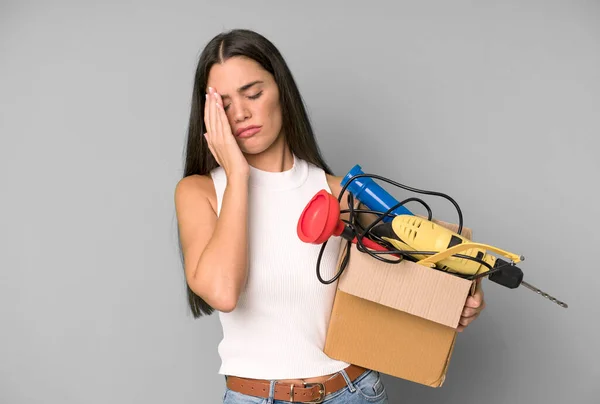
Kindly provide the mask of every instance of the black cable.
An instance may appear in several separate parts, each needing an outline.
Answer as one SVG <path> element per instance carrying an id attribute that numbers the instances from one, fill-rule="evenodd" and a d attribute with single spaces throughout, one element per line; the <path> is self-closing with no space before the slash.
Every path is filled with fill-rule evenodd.
<path id="1" fill-rule="evenodd" d="M 396 214 L 392 214 L 391 211 L 395 210 L 396 208 L 405 204 L 411 201 L 416 201 L 422 204 L 428 212 L 428 220 L 432 220 L 432 212 L 430 207 L 421 199 L 412 197 L 413 198 L 408 198 L 392 206 L 391 208 L 384 212 L 366 209 L 353 209 L 352 211 L 355 213 L 368 213 L 372 214 L 385 216 L 394 218 L 393 217 L 397 216 Z M 345 209 L 340 211 L 340 213 L 347 213 L 351 211 L 350 209 Z"/>
<path id="2" fill-rule="evenodd" d="M 489 268 L 489 271 L 483 272 L 476 275 L 473 275 L 466 279 L 473 280 L 478 279 L 478 278 L 491 275 L 497 272 L 499 272 L 504 268 L 508 266 L 513 266 L 514 264 L 515 263 L 508 262 L 506 263 L 501 265 L 497 267 L 493 268 L 488 264 L 486 262 L 486 266 Z"/>
<path id="3" fill-rule="evenodd" d="M 320 272 L 320 264 L 324 250 L 328 241 L 327 239 L 322 245 L 317 260 L 317 272 L 316 270 L 317 277 L 320 282 L 324 284 L 330 284 L 336 281 L 341 275 L 347 264 L 347 260 L 345 256 L 341 266 L 343 269 L 339 271 L 338 272 L 333 278 L 327 281 L 322 278 Z"/>
<path id="4" fill-rule="evenodd" d="M 462 212 L 459 206 L 454 199 L 447 195 L 443 193 L 432 191 L 421 190 L 404 185 L 392 180 L 382 176 L 374 174 L 363 174 L 365 173 L 352 176 L 342 188 L 338 197 L 338 202 L 342 202 L 341 201 L 343 194 L 351 183 L 353 181 L 358 178 L 364 177 L 368 177 L 378 179 L 409 191 L 430 195 L 439 196 L 449 200 L 455 207 L 457 211 L 459 218 L 459 225 L 457 233 L 460 234 L 462 233 L 463 221 Z M 351 195 L 351 192 L 348 193 Z"/>
<path id="5" fill-rule="evenodd" d="M 362 239 L 370 234 L 370 230 L 380 222 L 387 216 L 390 216 L 391 212 L 410 201 L 417 201 L 424 205 L 428 212 L 428 220 L 432 219 L 432 212 L 429 206 L 421 199 L 412 197 L 398 203 L 382 213 L 378 212 L 380 216 L 361 232 L 357 232 L 353 224 L 359 221 L 354 213 L 354 197 L 352 192 L 348 192 L 348 211 L 350 215 L 351 228 L 356 235 L 357 241 L 357 249 L 361 252 L 367 253 L 374 258 L 387 263 L 398 263 L 402 260 L 391 260 L 377 256 L 380 255 L 365 248 Z M 425 191 L 409 187 L 384 177 L 370 174 L 359 174 L 350 178 L 341 190 L 338 196 L 338 202 L 341 202 L 341 199 L 347 187 L 357 178 L 366 177 L 370 177 L 379 179 L 397 186 L 406 189 L 419 193 L 441 196 L 451 201 L 455 206 L 457 210 L 459 218 L 459 228 L 457 233 L 460 234 L 462 230 L 462 213 L 457 203 L 449 196 L 445 194 L 432 191 Z M 401 250 L 394 250 L 405 257 L 410 253 Z"/>
<path id="6" fill-rule="evenodd" d="M 373 251 L 365 249 L 363 252 L 369 253 L 374 258 L 389 263 L 398 263 L 406 259 L 412 262 L 416 262 L 419 260 L 414 258 L 414 255 L 435 255 L 440 251 L 426 251 L 404 250 Z M 507 266 L 512 266 L 511 262 L 494 268 L 487 262 L 481 259 L 467 255 L 461 254 L 453 254 L 451 257 L 461 258 L 474 261 L 488 268 L 488 271 L 475 275 L 466 275 L 445 270 L 433 267 L 433 269 L 448 273 L 468 280 L 474 280 L 480 277 L 488 276 L 501 270 Z M 341 264 L 341 268 L 335 276 L 327 282 L 320 276 L 320 263 L 327 241 L 324 242 L 317 259 L 317 276 L 320 282 L 324 284 L 330 284 L 336 281 L 341 275 L 345 269 L 350 257 L 350 247 L 352 243 L 350 240 L 347 240 L 347 249 Z M 400 254 L 404 257 L 397 260 L 389 260 L 379 257 L 379 255 L 389 255 L 391 254 L 396 255 Z"/>
<path id="7" fill-rule="evenodd" d="M 430 207 L 425 202 L 418 198 L 409 198 L 402 201 L 393 206 L 384 212 L 365 209 L 354 209 L 354 202 L 352 193 L 348 192 L 348 205 L 350 209 L 341 210 L 340 213 L 350 213 L 351 218 L 357 217 L 355 213 L 368 213 L 377 215 L 380 217 L 366 228 L 363 228 L 358 219 L 354 222 L 343 221 L 346 223 L 354 230 L 358 227 L 362 231 L 354 231 L 361 243 L 357 245 L 360 252 L 370 252 L 363 247 L 362 239 L 365 234 L 369 234 L 371 240 L 375 241 L 381 244 L 386 243 L 383 239 L 370 233 L 370 230 L 382 220 L 386 217 L 394 217 L 397 215 L 390 213 L 408 202 L 415 201 L 420 202 L 426 209 L 428 213 L 428 220 L 431 220 L 432 216 L 432 212 Z M 397 263 L 399 261 L 381 260 L 385 262 Z"/>

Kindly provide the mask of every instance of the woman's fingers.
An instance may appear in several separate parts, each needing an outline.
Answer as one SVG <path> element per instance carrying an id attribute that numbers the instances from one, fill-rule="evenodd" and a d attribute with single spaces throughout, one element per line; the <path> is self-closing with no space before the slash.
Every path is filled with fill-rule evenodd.
<path id="1" fill-rule="evenodd" d="M 215 131 L 218 137 L 220 145 L 224 143 L 223 132 L 224 134 L 223 127 L 223 123 L 221 119 L 220 110 L 219 106 L 217 105 L 220 101 L 219 102 L 219 97 L 216 91 L 213 94 L 214 101 L 213 102 L 213 111 L 214 115 L 213 116 L 215 127 Z"/>
<path id="2" fill-rule="evenodd" d="M 215 113 L 214 119 L 215 119 L 216 130 L 218 134 L 219 138 L 222 143 L 223 139 L 223 124 L 221 118 L 220 109 L 221 109 L 217 104 L 219 103 L 219 99 L 216 92 L 214 96 L 215 100 L 215 109 L 214 113 Z"/>
<path id="3" fill-rule="evenodd" d="M 209 87 L 209 90 L 206 103 L 205 110 L 208 116 L 208 128 L 207 130 L 211 145 L 212 150 L 214 153 L 214 145 L 219 142 L 219 126 L 217 120 L 216 114 L 216 110 L 215 101 L 216 103 L 215 93 L 214 89 Z M 217 158 L 216 153 L 214 158 Z"/>
<path id="4" fill-rule="evenodd" d="M 228 137 L 228 128 L 229 124 L 228 119 L 224 111 L 221 97 L 215 92 L 216 103 L 216 107 L 215 111 L 217 126 L 218 124 L 220 138 L 224 144 L 228 143 L 232 140 L 230 135 Z"/>
<path id="5" fill-rule="evenodd" d="M 203 135 L 206 141 L 206 143 L 211 153 L 218 163 L 218 159 L 214 151 L 212 144 L 213 139 L 214 127 L 213 123 L 211 119 L 210 108 L 212 98 L 211 91 L 210 87 L 205 94 L 204 113 L 204 122 L 206 131 Z"/>
<path id="6" fill-rule="evenodd" d="M 214 138 L 214 135 L 216 128 L 214 117 L 215 102 L 213 89 L 209 87 L 209 91 L 208 95 L 206 108 L 208 109 L 208 114 L 209 136 L 213 136 Z"/>
<path id="7" fill-rule="evenodd" d="M 208 133 L 210 133 L 210 126 L 209 107 L 209 102 L 210 104 L 209 96 L 208 92 L 206 93 L 205 94 L 204 113 L 204 121 L 207 134 Z"/>
<path id="8" fill-rule="evenodd" d="M 216 101 L 217 105 L 215 113 L 216 113 L 218 125 L 220 129 L 220 133 L 224 142 L 224 143 L 228 143 L 232 141 L 235 141 L 233 135 L 231 134 L 231 130 L 228 119 L 226 115 L 223 107 L 223 103 L 222 99 L 218 93 L 215 93 Z"/>

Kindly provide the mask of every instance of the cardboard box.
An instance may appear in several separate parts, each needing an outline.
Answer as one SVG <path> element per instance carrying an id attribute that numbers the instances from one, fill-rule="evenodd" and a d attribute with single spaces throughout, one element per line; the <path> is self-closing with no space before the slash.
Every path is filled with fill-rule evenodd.
<path id="1" fill-rule="evenodd" d="M 475 282 L 441 271 L 406 261 L 396 264 L 385 263 L 357 250 L 356 245 L 352 243 L 349 262 L 339 279 L 324 348 L 324 352 L 330 357 L 379 371 L 383 373 L 432 387 L 439 387 L 443 384 L 453 350 L 461 314 L 467 298 L 475 289 Z M 440 221 L 433 221 L 456 232 L 458 226 Z M 462 235 L 471 240 L 472 230 L 463 227 Z M 340 252 L 340 262 L 346 251 L 346 242 Z"/>

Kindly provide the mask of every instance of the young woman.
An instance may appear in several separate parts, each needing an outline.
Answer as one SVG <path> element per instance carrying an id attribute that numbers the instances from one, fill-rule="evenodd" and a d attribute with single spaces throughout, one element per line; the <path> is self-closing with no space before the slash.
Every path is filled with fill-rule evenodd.
<path id="1" fill-rule="evenodd" d="M 320 153 L 302 99 L 289 68 L 277 48 L 263 36 L 250 30 L 233 30 L 214 37 L 203 50 L 196 70 L 186 151 L 185 173 L 174 191 L 178 226 L 190 306 L 195 318 L 218 310 L 224 336 L 217 349 L 222 361 L 219 372 L 227 378 L 223 403 L 263 403 L 274 404 L 294 402 L 359 403 L 388 403 L 387 393 L 378 372 L 328 357 L 323 350 L 336 284 L 321 285 L 314 271 L 320 247 L 301 242 L 296 235 L 297 220 L 306 204 L 318 190 L 326 189 L 337 197 L 341 189 L 341 178 L 333 175 Z M 329 279 L 336 273 L 340 239 L 335 237 L 329 241 L 321 262 L 322 277 Z M 465 314 L 464 326 L 478 314 L 478 309 Z"/>

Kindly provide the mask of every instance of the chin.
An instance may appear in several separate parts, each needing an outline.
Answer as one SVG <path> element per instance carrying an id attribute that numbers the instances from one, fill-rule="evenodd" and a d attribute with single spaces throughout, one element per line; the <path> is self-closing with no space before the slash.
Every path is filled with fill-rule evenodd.
<path id="1" fill-rule="evenodd" d="M 256 137 L 251 138 L 242 140 L 239 144 L 241 151 L 245 154 L 255 155 L 260 154 L 266 151 L 278 143 L 279 137 L 267 139 Z"/>

